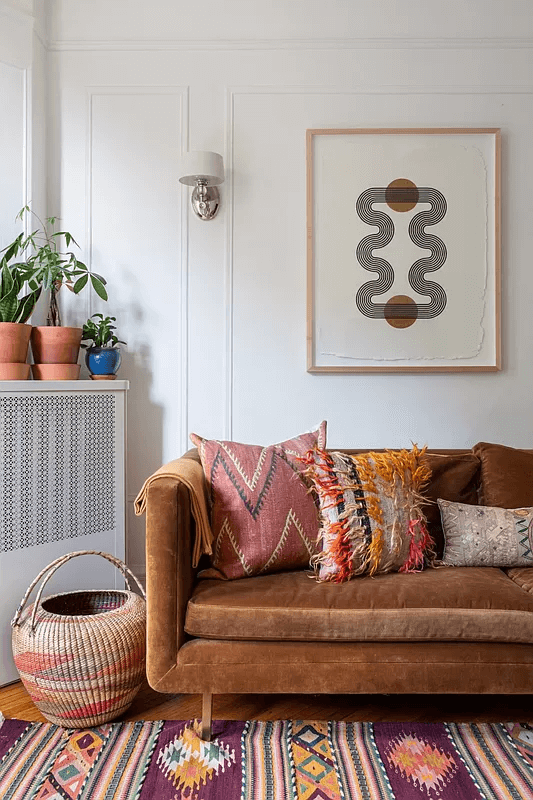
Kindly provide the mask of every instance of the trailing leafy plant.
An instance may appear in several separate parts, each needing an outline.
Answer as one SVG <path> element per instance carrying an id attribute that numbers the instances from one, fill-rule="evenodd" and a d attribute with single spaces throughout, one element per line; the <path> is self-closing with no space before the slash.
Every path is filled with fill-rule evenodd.
<path id="1" fill-rule="evenodd" d="M 118 344 L 126 344 L 126 342 L 119 340 L 114 332 L 117 327 L 111 323 L 116 322 L 116 317 L 104 317 L 100 312 L 92 315 L 83 326 L 82 341 L 81 348 L 106 347 L 113 348 Z M 92 344 L 83 344 L 84 341 L 92 342 Z"/>
<path id="2" fill-rule="evenodd" d="M 66 231 L 51 231 L 57 221 L 58 217 L 47 217 L 45 222 L 26 205 L 17 215 L 17 219 L 23 220 L 25 213 L 30 214 L 37 219 L 41 227 L 26 236 L 22 233 L 3 251 L 2 268 L 7 265 L 20 290 L 25 282 L 33 295 L 43 289 L 50 292 L 49 311 L 47 317 L 47 325 L 61 326 L 61 318 L 56 295 L 64 284 L 76 295 L 90 282 L 97 295 L 103 300 L 107 300 L 106 281 L 102 276 L 92 272 L 68 249 L 71 244 L 80 247 L 72 235 Z M 63 252 L 59 245 L 63 237 L 65 248 Z M 12 259 L 20 259 L 25 258 L 9 264 Z M 38 294 L 33 303 L 32 310 L 38 298 Z"/>

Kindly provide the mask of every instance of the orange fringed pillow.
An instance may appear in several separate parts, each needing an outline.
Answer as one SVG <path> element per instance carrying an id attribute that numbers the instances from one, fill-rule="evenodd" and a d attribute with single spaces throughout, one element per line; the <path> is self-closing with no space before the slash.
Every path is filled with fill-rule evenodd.
<path id="1" fill-rule="evenodd" d="M 321 551 L 312 559 L 318 581 L 344 582 L 357 575 L 371 575 L 393 571 L 410 572 L 423 569 L 426 561 L 432 564 L 435 557 L 433 540 L 428 533 L 422 507 L 424 500 L 421 493 L 432 475 L 423 458 L 425 451 L 414 446 L 412 450 L 373 452 L 352 456 L 339 452 L 330 452 L 315 448 L 307 453 L 305 460 L 320 502 L 321 522 L 320 539 Z"/>

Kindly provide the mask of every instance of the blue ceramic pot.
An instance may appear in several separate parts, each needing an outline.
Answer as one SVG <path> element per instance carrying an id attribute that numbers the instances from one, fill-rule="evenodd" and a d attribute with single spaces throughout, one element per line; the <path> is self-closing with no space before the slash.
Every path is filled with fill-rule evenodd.
<path id="1" fill-rule="evenodd" d="M 92 375 L 115 375 L 119 368 L 121 361 L 121 354 L 120 349 L 115 347 L 111 348 L 101 347 L 91 347 L 86 352 L 85 359 L 87 367 Z"/>

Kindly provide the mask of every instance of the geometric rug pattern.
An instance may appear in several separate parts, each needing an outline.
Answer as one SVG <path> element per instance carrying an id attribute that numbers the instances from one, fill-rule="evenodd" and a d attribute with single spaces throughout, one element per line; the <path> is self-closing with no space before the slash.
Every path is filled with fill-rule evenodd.
<path id="1" fill-rule="evenodd" d="M 0 726 L 0 800 L 533 800 L 533 725 L 525 723 L 488 724 L 442 723 L 358 723 L 291 720 L 273 721 L 214 721 L 212 742 L 202 742 L 192 721 L 114 723 L 83 730 L 66 730 L 50 724 L 7 720 Z"/>

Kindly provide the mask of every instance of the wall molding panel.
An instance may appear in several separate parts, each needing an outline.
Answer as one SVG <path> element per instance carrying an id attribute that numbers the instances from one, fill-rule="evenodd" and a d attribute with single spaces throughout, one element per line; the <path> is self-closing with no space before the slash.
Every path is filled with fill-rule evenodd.
<path id="1" fill-rule="evenodd" d="M 124 97 L 129 96 L 169 96 L 179 97 L 181 126 L 178 137 L 182 153 L 188 150 L 189 134 L 189 86 L 177 85 L 141 85 L 86 86 L 87 100 L 86 161 L 85 166 L 87 192 L 86 197 L 85 222 L 87 249 L 87 265 L 91 270 L 93 262 L 93 163 L 94 136 L 93 129 L 94 107 L 95 98 L 106 96 Z M 181 187 L 182 198 L 179 233 L 180 243 L 180 290 L 179 323 L 180 336 L 179 375 L 180 396 L 183 400 L 180 412 L 180 446 L 183 450 L 187 449 L 188 436 L 189 380 L 188 374 L 189 358 L 189 266 L 188 199 L 187 187 Z M 87 318 L 95 312 L 92 292 L 86 292 L 86 302 Z"/>

